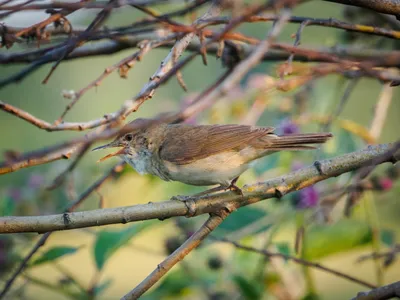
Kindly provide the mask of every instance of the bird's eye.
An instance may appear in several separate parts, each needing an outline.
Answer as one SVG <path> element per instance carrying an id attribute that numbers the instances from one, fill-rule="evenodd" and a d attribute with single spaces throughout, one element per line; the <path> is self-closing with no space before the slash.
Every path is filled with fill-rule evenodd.
<path id="1" fill-rule="evenodd" d="M 131 142 L 133 138 L 132 134 L 129 134 L 125 135 L 124 139 L 129 142 L 130 140 Z"/>

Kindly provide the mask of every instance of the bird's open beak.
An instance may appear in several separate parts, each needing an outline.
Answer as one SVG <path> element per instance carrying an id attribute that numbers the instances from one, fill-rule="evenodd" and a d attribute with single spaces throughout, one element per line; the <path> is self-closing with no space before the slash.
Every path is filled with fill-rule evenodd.
<path id="1" fill-rule="evenodd" d="M 124 154 L 126 153 L 125 148 L 121 144 L 114 141 L 111 143 L 94 148 L 92 151 L 95 151 L 108 148 L 117 147 L 122 147 L 121 149 L 117 150 L 117 151 L 107 155 L 98 160 L 97 162 L 101 162 L 111 157 L 119 155 Z"/>

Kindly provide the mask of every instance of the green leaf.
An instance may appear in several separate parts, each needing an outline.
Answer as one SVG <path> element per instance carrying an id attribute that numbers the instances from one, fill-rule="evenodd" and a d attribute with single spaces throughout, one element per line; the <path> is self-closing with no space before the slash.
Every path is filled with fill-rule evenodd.
<path id="1" fill-rule="evenodd" d="M 16 208 L 16 201 L 11 197 L 6 197 L 0 201 L 0 215 L 3 216 L 10 216 L 14 215 Z"/>
<path id="2" fill-rule="evenodd" d="M 54 247 L 50 249 L 44 253 L 30 264 L 30 267 L 40 265 L 46 263 L 52 262 L 64 256 L 69 255 L 76 253 L 79 249 L 80 248 L 63 246 L 57 246 L 59 247 Z"/>
<path id="3" fill-rule="evenodd" d="M 284 255 L 290 255 L 290 248 L 289 243 L 283 242 L 279 242 L 281 243 L 276 243 L 275 245 L 277 248 L 278 252 Z"/>
<path id="4" fill-rule="evenodd" d="M 122 230 L 102 230 L 97 233 L 97 237 L 94 246 L 94 257 L 97 269 L 101 270 L 108 259 L 120 248 L 128 243 L 132 238 L 143 230 L 156 223 L 155 222 L 147 221 L 142 223 L 134 224 Z"/>
<path id="5" fill-rule="evenodd" d="M 261 287 L 255 283 L 257 282 L 251 281 L 251 282 L 244 277 L 240 275 L 235 275 L 234 277 L 233 275 L 233 280 L 241 292 L 241 296 L 245 299 L 252 300 L 256 300 L 261 299 L 262 291 Z"/>
<path id="6" fill-rule="evenodd" d="M 241 208 L 226 218 L 224 222 L 214 231 L 214 235 L 219 236 L 224 236 L 225 234 L 234 232 L 241 229 L 246 226 L 259 220 L 267 216 L 267 212 L 261 209 L 256 208 L 247 206 Z M 266 225 L 261 224 L 260 226 L 257 226 L 256 230 L 252 233 L 254 234 L 262 232 L 268 229 L 273 225 L 269 224 L 264 224 Z"/>
<path id="7" fill-rule="evenodd" d="M 386 246 L 391 247 L 395 244 L 395 233 L 393 230 L 389 230 L 383 229 L 385 230 L 381 230 L 380 235 L 381 240 Z"/>
<path id="8" fill-rule="evenodd" d="M 372 231 L 370 227 L 366 222 L 350 219 L 343 219 L 332 225 L 321 225 L 312 227 L 310 230 L 306 231 L 303 242 L 304 248 L 303 247 L 304 254 L 304 258 L 309 259 L 314 259 L 321 258 L 330 254 L 336 253 L 352 249 L 358 246 L 369 244 L 372 240 Z"/>

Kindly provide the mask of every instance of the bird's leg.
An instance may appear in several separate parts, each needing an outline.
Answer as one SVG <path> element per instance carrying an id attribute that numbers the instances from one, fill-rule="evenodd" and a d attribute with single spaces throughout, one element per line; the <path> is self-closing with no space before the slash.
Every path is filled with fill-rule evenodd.
<path id="1" fill-rule="evenodd" d="M 174 196 L 170 199 L 173 200 L 186 201 L 191 199 L 210 194 L 225 190 L 230 190 L 242 196 L 244 196 L 242 191 L 237 185 L 236 187 L 236 183 L 238 180 L 239 176 L 235 178 L 234 178 L 228 186 L 226 185 L 221 185 L 204 191 L 188 196 L 180 195 Z"/>
<path id="2" fill-rule="evenodd" d="M 242 196 L 242 197 L 244 196 L 242 191 L 236 184 L 237 180 L 238 182 L 239 177 L 238 175 L 238 177 L 234 178 L 231 182 L 227 189 L 228 189 L 235 192 L 236 193 Z"/>
<path id="3" fill-rule="evenodd" d="M 187 196 L 180 196 L 182 195 L 174 196 L 170 199 L 172 200 L 176 200 L 183 201 L 189 200 L 188 199 L 202 196 L 213 193 L 228 189 L 226 187 L 221 185 L 201 192 L 197 193 L 193 195 Z"/>

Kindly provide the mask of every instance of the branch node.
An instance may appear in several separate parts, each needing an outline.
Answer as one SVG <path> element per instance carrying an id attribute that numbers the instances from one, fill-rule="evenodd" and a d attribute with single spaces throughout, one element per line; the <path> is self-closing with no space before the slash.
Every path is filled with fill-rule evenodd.
<path id="1" fill-rule="evenodd" d="M 65 226 L 67 226 L 71 224 L 71 220 L 68 212 L 64 212 L 62 218 L 63 218 L 63 222 Z"/>
<path id="2" fill-rule="evenodd" d="M 327 174 L 322 170 L 322 165 L 320 161 L 315 161 L 314 164 L 314 166 L 317 170 L 319 174 L 319 175 L 324 176 Z"/>
<path id="3" fill-rule="evenodd" d="M 284 193 L 283 192 L 278 189 L 280 188 L 275 188 L 275 197 L 279 199 L 281 199 L 284 195 Z"/>

